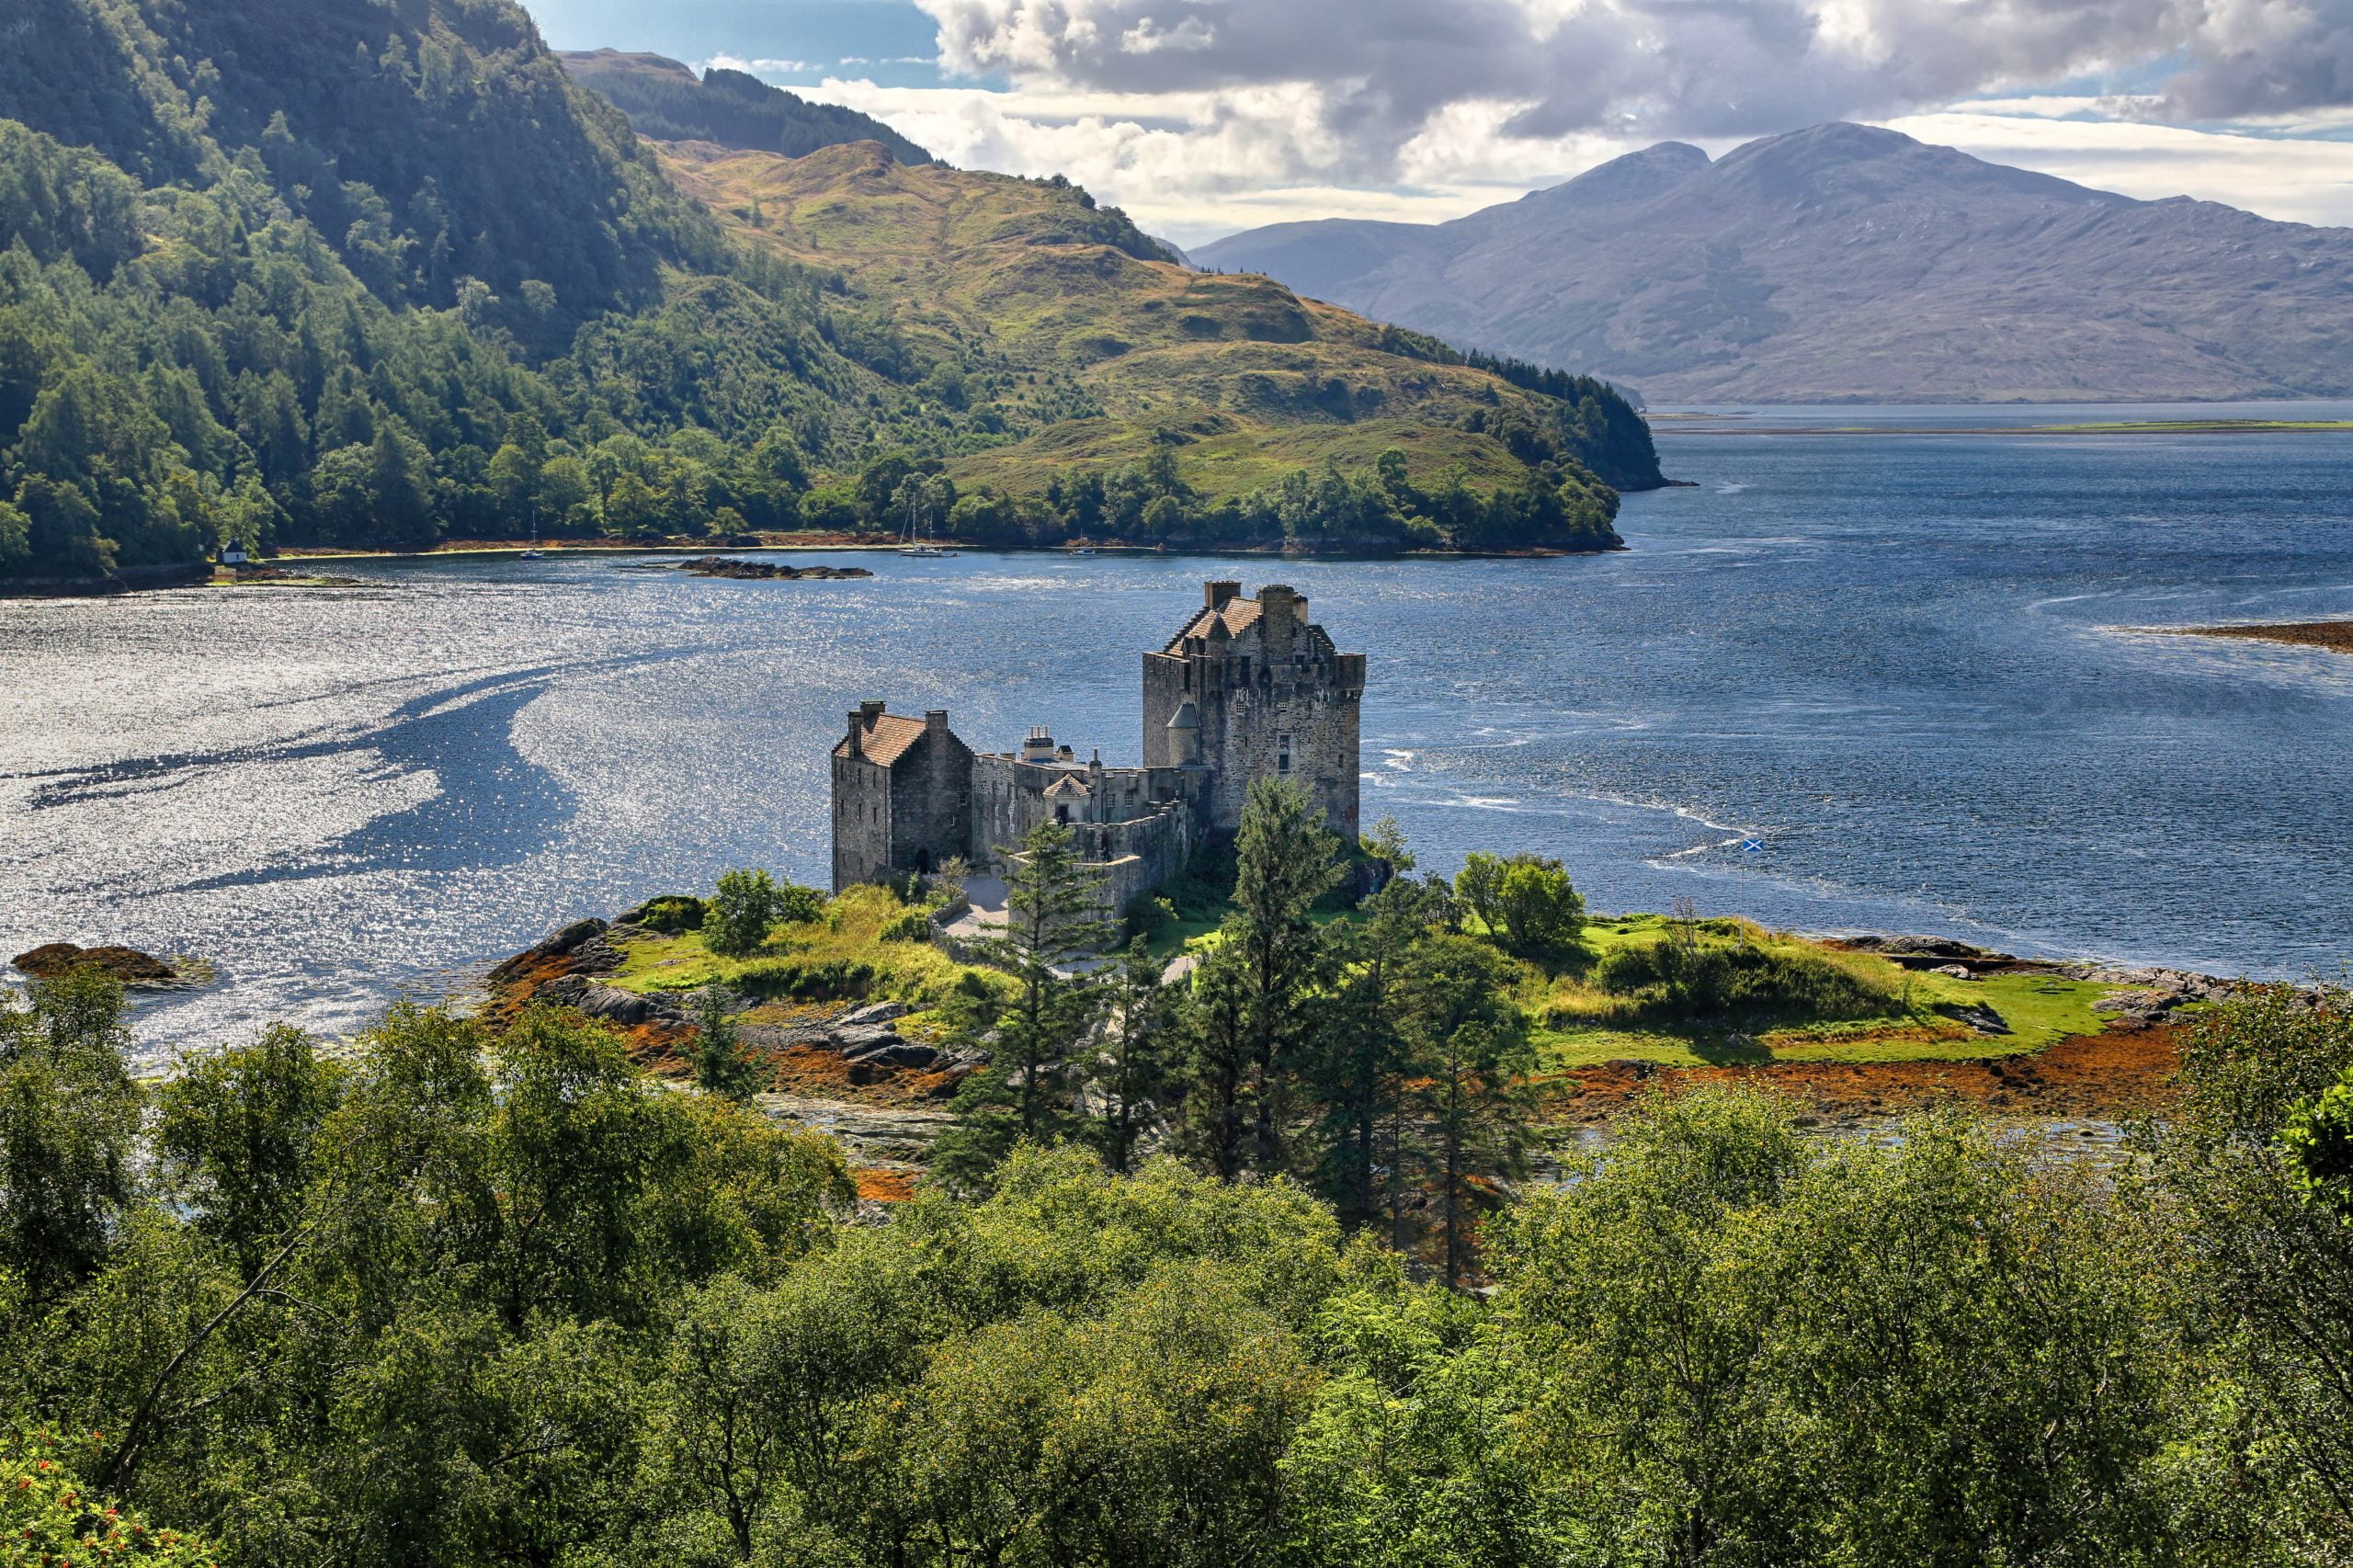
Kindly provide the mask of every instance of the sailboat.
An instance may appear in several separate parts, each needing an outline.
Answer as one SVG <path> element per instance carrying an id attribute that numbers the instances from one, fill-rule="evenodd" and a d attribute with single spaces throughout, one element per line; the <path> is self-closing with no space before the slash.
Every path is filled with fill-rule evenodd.
<path id="1" fill-rule="evenodd" d="M 922 527 L 918 530 L 916 505 L 911 496 L 909 504 L 908 522 L 902 546 L 898 551 L 902 556 L 918 558 L 949 558 L 954 552 L 939 549 L 933 540 L 928 506 L 924 509 Z"/>
<path id="2" fill-rule="evenodd" d="M 530 546 L 519 555 L 518 559 L 525 561 L 537 561 L 544 558 L 544 553 L 540 547 L 540 531 L 536 517 L 536 505 L 532 510 L 532 539 Z"/>

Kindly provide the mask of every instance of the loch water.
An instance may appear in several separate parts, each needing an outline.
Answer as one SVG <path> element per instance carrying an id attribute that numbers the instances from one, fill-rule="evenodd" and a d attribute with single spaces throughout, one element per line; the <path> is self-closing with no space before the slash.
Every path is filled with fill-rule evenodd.
<path id="1" fill-rule="evenodd" d="M 2353 658 L 2319 650 L 2150 634 L 2139 628 L 2353 616 L 2353 435 L 2054 436 L 2000 433 L 2003 425 L 2154 415 L 2133 410 L 1773 410 L 1702 429 L 1662 423 L 1665 468 L 1694 484 L 1627 499 L 1624 553 L 1556 560 L 1328 562 L 1113 554 L 810 555 L 874 569 L 867 581 L 748 582 L 690 577 L 659 556 L 348 562 L 356 589 L 188 590 L 103 600 L 0 602 L 0 956 L 48 940 L 111 941 L 209 960 L 214 984 L 142 1004 L 142 1041 L 153 1052 L 233 1038 L 273 1017 L 347 1032 L 401 995 L 437 999 L 558 924 L 754 864 L 814 882 L 826 874 L 825 756 L 847 709 L 871 696 L 913 711 L 943 706 L 976 747 L 1013 745 L 1033 722 L 1115 765 L 1137 759 L 1139 654 L 1180 626 L 1208 576 L 1291 582 L 1343 646 L 1370 655 L 1363 748 L 1366 819 L 1393 813 L 1434 869 L 1482 846 L 1560 856 L 1598 909 L 1663 908 L 1677 898 L 1801 929 L 1927 930 L 2004 947 L 2270 975 L 2336 974 L 2353 955 Z M 1952 420 L 1993 428 L 1950 435 L 1832 433 Z M 2353 408 L 2295 405 L 2295 416 L 2345 418 Z"/>

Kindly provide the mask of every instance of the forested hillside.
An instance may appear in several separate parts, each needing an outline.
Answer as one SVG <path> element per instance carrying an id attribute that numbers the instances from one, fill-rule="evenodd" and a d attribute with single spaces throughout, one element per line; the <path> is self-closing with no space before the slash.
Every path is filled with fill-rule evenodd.
<path id="1" fill-rule="evenodd" d="M 705 141 L 732 149 L 767 152 L 798 158 L 824 147 L 861 141 L 881 143 L 899 162 L 931 163 L 931 154 L 877 119 L 839 106 L 813 103 L 738 71 L 713 66 L 698 78 L 688 67 L 665 57 L 605 50 L 561 52 L 557 56 L 572 77 L 621 108 L 640 135 L 651 141 Z"/>
<path id="2" fill-rule="evenodd" d="M 1027 543 L 1101 523 L 1139 528 L 1152 502 L 1192 494 L 1166 471 L 1108 451 L 1065 471 L 1122 499 L 1093 512 L 939 471 L 1098 408 L 1064 376 L 972 389 L 973 346 L 912 331 L 921 307 L 877 281 L 853 286 L 828 258 L 746 243 L 741 217 L 713 213 L 675 187 L 616 108 L 573 84 L 511 0 L 258 0 L 232 6 L 185 6 L 164 0 L 31 0 L 0 40 L 0 577 L 54 582 L 197 562 L 223 542 L 422 547 L 442 538 L 656 537 L 870 525 L 899 515 L 917 492 L 944 514 L 963 498 L 970 538 Z M 1412 538 L 1460 547 L 1604 540 L 1614 496 L 1580 472 L 1515 462 L 1463 479 L 1464 504 Z M 1364 530 L 1324 526 L 1329 506 L 1313 497 L 1252 514 L 1253 542 L 1337 543 Z M 1083 256 L 1155 246 L 1065 186 L 1067 211 L 1086 218 L 1046 237 Z M 1324 501 L 1352 508 L 1373 486 L 1374 449 L 1347 454 L 1357 472 Z"/>

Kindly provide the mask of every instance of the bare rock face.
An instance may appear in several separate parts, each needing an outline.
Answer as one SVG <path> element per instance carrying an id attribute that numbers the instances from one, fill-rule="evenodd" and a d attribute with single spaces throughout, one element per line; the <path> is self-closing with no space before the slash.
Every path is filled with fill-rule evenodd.
<path id="1" fill-rule="evenodd" d="M 1194 253 L 1201 267 L 1258 272 L 1361 312 L 1530 360 L 1617 380 L 1657 402 L 2038 402 L 2334 396 L 2353 392 L 2353 231 L 2287 223 L 2186 197 L 2146 202 L 1981 160 L 1881 129 L 1835 123 L 1753 142 L 1711 163 L 1697 147 L 1664 142 L 1520 199 L 1437 226 L 1338 220 L 1279 225 L 1230 237 Z"/>

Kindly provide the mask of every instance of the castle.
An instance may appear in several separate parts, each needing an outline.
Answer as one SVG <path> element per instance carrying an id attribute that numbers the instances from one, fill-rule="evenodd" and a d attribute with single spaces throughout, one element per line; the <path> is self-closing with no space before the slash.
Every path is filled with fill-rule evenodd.
<path id="1" fill-rule="evenodd" d="M 1040 727 L 1015 752 L 974 753 L 951 731 L 945 710 L 913 719 L 870 700 L 847 715 L 847 735 L 832 750 L 833 877 L 835 889 L 928 872 L 957 858 L 979 870 L 1002 869 L 1002 853 L 1047 819 L 1071 825 L 1082 858 L 1101 873 L 1108 907 L 1117 912 L 1182 869 L 1197 846 L 1237 831 L 1250 782 L 1267 777 L 1298 779 L 1327 825 L 1351 846 L 1358 838 L 1359 712 L 1366 656 L 1341 653 L 1323 628 L 1307 620 L 1308 601 L 1288 586 L 1270 585 L 1245 599 L 1238 581 L 1209 581 L 1200 607 L 1162 648 L 1142 654 L 1142 767 L 1106 767 L 1097 750 L 1086 762 Z"/>

